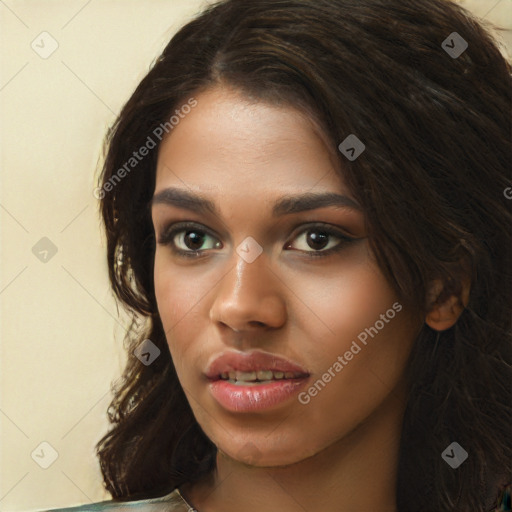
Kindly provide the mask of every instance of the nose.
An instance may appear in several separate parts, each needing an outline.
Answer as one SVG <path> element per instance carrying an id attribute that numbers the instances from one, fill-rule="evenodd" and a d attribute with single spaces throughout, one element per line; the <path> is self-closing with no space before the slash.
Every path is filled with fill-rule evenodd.
<path id="1" fill-rule="evenodd" d="M 236 332 L 276 329 L 283 326 L 286 321 L 286 307 L 284 295 L 285 286 L 269 266 L 268 260 L 263 252 L 257 259 L 250 263 L 237 256 L 237 266 L 223 277 L 217 288 L 215 297 L 210 312 L 210 319 L 214 324 L 227 326 Z"/>

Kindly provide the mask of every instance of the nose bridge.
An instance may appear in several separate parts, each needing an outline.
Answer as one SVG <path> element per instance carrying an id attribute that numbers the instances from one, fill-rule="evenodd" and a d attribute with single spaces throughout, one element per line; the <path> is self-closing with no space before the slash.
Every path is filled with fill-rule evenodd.
<path id="1" fill-rule="evenodd" d="M 235 273 L 235 285 L 236 293 L 241 294 L 243 293 L 252 296 L 256 295 L 266 289 L 269 291 L 269 277 L 270 269 L 267 259 L 263 253 L 253 260 L 246 260 L 241 256 L 237 258 Z M 239 251 L 248 250 L 248 244 L 240 244 Z"/>
<path id="2" fill-rule="evenodd" d="M 225 277 L 226 281 L 223 285 L 223 289 L 225 300 L 234 304 L 238 304 L 238 307 L 249 307 L 255 303 L 260 302 L 265 296 L 273 293 L 270 275 L 271 273 L 267 260 L 263 254 L 257 257 L 254 261 L 250 262 L 237 254 L 236 257 L 236 267 Z"/>
<path id="3" fill-rule="evenodd" d="M 271 269 L 263 252 L 252 261 L 244 258 L 243 250 L 243 243 L 239 248 L 240 253 L 235 253 L 236 267 L 226 274 L 219 285 L 211 311 L 211 319 L 225 324 L 236 330 L 244 330 L 256 324 L 263 324 L 277 328 L 284 321 L 285 315 L 285 304 L 278 278 Z"/>

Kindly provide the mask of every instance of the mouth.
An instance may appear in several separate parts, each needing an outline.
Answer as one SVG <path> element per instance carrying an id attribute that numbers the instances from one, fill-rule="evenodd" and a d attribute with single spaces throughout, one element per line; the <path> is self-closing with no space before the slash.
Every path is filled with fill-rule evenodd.
<path id="1" fill-rule="evenodd" d="M 227 411 L 238 413 L 259 413 L 290 405 L 294 397 L 307 383 L 311 374 L 300 364 L 279 355 L 256 350 L 246 353 L 235 351 L 227 351 L 215 357 L 211 360 L 205 373 L 208 382 L 208 389 L 213 399 Z"/>
<path id="2" fill-rule="evenodd" d="M 213 357 L 204 374 L 211 381 L 221 380 L 244 384 L 249 383 L 258 383 L 301 378 L 311 375 L 302 365 L 279 355 L 256 350 L 250 352 L 228 351 Z"/>

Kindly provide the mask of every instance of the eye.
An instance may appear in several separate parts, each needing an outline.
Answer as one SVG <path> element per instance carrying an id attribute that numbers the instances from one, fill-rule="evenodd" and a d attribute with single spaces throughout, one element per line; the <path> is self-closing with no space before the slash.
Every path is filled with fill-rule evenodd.
<path id="1" fill-rule="evenodd" d="M 320 257 L 342 250 L 346 245 L 355 241 L 355 238 L 349 237 L 340 231 L 321 223 L 320 225 L 313 225 L 302 231 L 294 240 L 299 240 L 298 250 L 307 253 L 309 257 Z M 288 243 L 285 248 L 293 248 L 292 244 Z"/>
<path id="2" fill-rule="evenodd" d="M 195 223 L 183 223 L 173 227 L 172 229 L 165 230 L 158 240 L 158 243 L 162 245 L 169 245 L 174 252 L 180 255 L 192 257 L 199 256 L 201 252 L 210 249 L 217 249 L 222 247 L 222 244 L 211 234 L 203 228 L 198 227 Z M 208 239 L 211 242 L 207 243 Z"/>

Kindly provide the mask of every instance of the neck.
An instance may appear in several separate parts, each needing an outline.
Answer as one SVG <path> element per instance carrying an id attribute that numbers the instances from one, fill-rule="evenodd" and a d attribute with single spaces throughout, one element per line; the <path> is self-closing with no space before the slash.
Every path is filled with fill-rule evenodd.
<path id="1" fill-rule="evenodd" d="M 396 512 L 396 484 L 400 437 L 405 401 L 395 393 L 391 393 L 381 407 L 349 434 L 331 444 L 327 448 L 308 458 L 288 466 L 265 467 L 247 466 L 218 451 L 215 471 L 199 482 L 182 486 L 183 494 L 192 506 L 200 512 L 255 512 L 263 510 L 270 512 L 317 510 L 324 512 L 335 512 L 372 511 L 378 508 L 379 512 Z"/>

